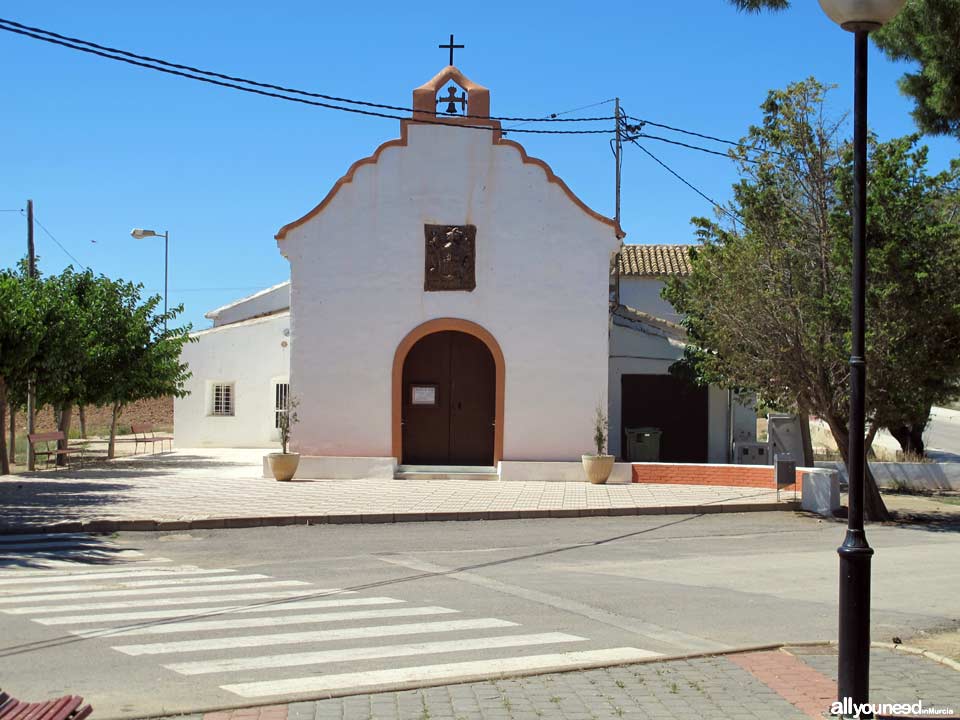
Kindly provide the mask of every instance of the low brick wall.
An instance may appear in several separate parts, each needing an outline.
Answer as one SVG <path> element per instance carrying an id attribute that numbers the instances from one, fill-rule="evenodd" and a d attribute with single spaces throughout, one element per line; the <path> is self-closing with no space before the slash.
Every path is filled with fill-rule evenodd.
<path id="1" fill-rule="evenodd" d="M 698 485 L 744 487 L 752 487 L 776 490 L 773 466 L 730 465 L 724 464 L 679 464 L 657 463 L 634 463 L 632 467 L 632 476 L 635 483 Z M 803 472 L 800 468 L 796 471 L 797 491 L 801 489 Z M 789 485 L 782 489 L 792 491 L 795 485 Z"/>

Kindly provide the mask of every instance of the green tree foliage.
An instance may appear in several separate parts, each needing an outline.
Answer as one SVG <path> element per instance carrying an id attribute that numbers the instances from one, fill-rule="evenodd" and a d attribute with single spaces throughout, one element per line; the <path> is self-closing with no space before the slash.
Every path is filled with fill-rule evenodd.
<path id="1" fill-rule="evenodd" d="M 141 399 L 185 395 L 184 384 L 191 374 L 180 360 L 181 349 L 189 339 L 189 326 L 164 329 L 182 313 L 182 305 L 158 314 L 159 295 L 143 299 L 141 285 L 94 275 L 89 269 L 81 273 L 68 268 L 58 275 L 32 281 L 22 273 L 4 272 L 0 276 L 0 383 L 0 391 L 10 386 L 16 397 L 23 397 L 27 378 L 35 378 L 38 406 L 49 404 L 54 408 L 59 428 L 68 434 L 73 405 L 110 405 L 113 411 L 109 453 L 112 458 L 117 416 L 125 405 Z"/>
<path id="2" fill-rule="evenodd" d="M 39 349 L 44 330 L 38 306 L 39 285 L 21 273 L 8 270 L 0 270 L 0 474 L 8 474 L 10 470 L 10 460 L 6 443 L 4 428 L 5 412 L 11 397 L 16 397 L 17 389 L 25 386 Z"/>
<path id="3" fill-rule="evenodd" d="M 920 130 L 932 134 L 960 136 L 960 16 L 960 0 L 908 0 L 900 14 L 886 26 L 872 35 L 876 43 L 890 59 L 915 62 L 919 65 L 918 71 L 906 73 L 899 82 L 901 91 L 914 100 L 915 106 L 912 114 Z M 727 0 L 742 11 L 783 10 L 790 6 L 789 0 Z"/>
<path id="4" fill-rule="evenodd" d="M 851 255 L 850 244 L 852 166 L 849 147 L 841 138 L 841 123 L 828 120 L 823 106 L 828 89 L 812 79 L 769 94 L 763 106 L 763 123 L 752 128 L 735 155 L 742 171 L 730 209 L 743 220 L 728 226 L 702 217 L 694 220 L 702 246 L 694 252 L 692 276 L 669 283 L 665 295 L 685 317 L 691 341 L 684 366 L 702 381 L 754 391 L 768 406 L 821 416 L 827 422 L 845 460 L 848 456 Z M 868 358 L 868 414 L 873 434 L 880 426 L 910 423 L 932 399 L 945 393 L 960 370 L 960 292 L 954 279 L 960 271 L 960 241 L 957 225 L 946 221 L 940 209 L 956 178 L 955 172 L 929 178 L 925 172 L 926 150 L 916 148 L 916 136 L 873 145 L 869 191 Z M 872 477 L 868 477 L 867 516 L 879 520 L 887 514 Z M 761 148 L 748 154 L 757 162 L 749 162 L 746 147 Z"/>

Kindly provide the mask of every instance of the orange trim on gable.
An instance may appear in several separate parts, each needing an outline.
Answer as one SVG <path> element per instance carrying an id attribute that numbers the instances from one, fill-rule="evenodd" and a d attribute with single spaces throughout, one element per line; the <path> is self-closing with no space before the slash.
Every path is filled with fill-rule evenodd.
<path id="1" fill-rule="evenodd" d="M 404 119 L 401 123 L 401 137 L 383 143 L 369 156 L 353 163 L 345 175 L 338 180 L 320 203 L 302 217 L 282 227 L 275 236 L 278 243 L 285 238 L 288 232 L 302 225 L 323 211 L 345 184 L 353 181 L 356 172 L 361 166 L 377 163 L 383 151 L 392 147 L 406 147 L 408 143 L 408 125 L 413 124 L 425 124 L 416 120 Z M 490 120 L 492 144 L 512 147 L 518 151 L 524 164 L 532 164 L 541 168 L 545 173 L 547 181 L 558 185 L 571 201 L 591 217 L 613 228 L 617 238 L 622 240 L 627 235 L 615 220 L 593 210 L 575 194 L 561 178 L 557 176 L 546 161 L 528 155 L 524 147 L 518 142 L 501 138 L 500 124 Z M 458 125 L 463 124 L 471 125 L 484 124 L 484 121 L 475 121 L 468 118 L 455 118 L 451 117 L 434 124 Z"/>
<path id="2" fill-rule="evenodd" d="M 505 403 L 505 383 L 506 375 L 504 355 L 498 343 L 491 333 L 481 326 L 473 322 L 457 318 L 439 318 L 422 323 L 407 334 L 396 349 L 392 370 L 392 452 L 398 463 L 402 463 L 402 415 L 403 393 L 403 366 L 409 352 L 419 340 L 433 333 L 445 331 L 459 331 L 476 337 L 486 345 L 494 359 L 495 367 L 495 386 L 494 467 L 502 459 Z"/>

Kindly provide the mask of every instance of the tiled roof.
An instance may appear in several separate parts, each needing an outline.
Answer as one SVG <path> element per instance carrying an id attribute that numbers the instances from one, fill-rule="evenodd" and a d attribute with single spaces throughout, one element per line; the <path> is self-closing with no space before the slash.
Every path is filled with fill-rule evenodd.
<path id="1" fill-rule="evenodd" d="M 686 276 L 691 273 L 690 252 L 691 245 L 624 245 L 618 260 L 618 268 L 621 276 L 648 277 L 675 276 Z"/>

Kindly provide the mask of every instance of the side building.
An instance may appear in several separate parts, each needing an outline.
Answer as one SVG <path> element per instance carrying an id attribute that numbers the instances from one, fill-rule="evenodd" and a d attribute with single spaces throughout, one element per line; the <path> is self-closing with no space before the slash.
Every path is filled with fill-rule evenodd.
<path id="1" fill-rule="evenodd" d="M 188 396 L 174 401 L 174 417 L 176 444 L 180 447 L 265 447 L 278 441 L 277 411 L 285 406 L 288 397 L 290 358 L 290 282 L 285 282 L 209 312 L 204 316 L 213 322 L 213 327 L 192 334 L 196 341 L 185 345 L 181 359 L 189 365 L 192 376 L 187 384 Z"/>

